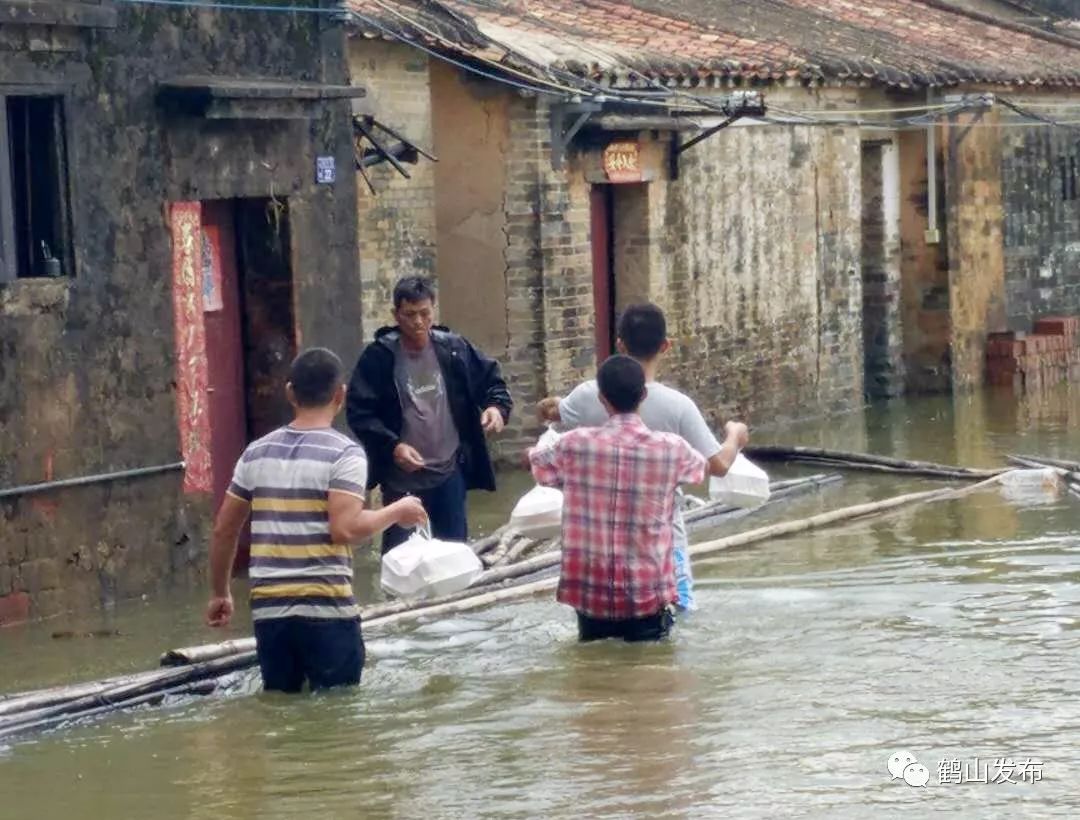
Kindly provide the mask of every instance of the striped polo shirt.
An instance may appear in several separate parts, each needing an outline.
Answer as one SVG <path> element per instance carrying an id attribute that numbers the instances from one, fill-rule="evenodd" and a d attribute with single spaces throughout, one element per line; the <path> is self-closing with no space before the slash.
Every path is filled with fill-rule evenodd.
<path id="1" fill-rule="evenodd" d="M 249 445 L 237 464 L 228 493 L 251 503 L 250 583 L 253 620 L 288 617 L 357 618 L 359 613 L 352 591 L 351 545 L 333 543 L 329 529 L 328 492 L 345 492 L 364 499 L 368 464 L 362 447 L 332 428 L 298 429 L 286 425 Z"/>

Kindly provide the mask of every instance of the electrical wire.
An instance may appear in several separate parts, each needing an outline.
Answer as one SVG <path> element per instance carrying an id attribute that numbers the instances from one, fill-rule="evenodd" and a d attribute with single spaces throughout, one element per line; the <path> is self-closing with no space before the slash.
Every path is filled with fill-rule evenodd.
<path id="1" fill-rule="evenodd" d="M 236 2 L 216 2 L 212 0 L 116 0 L 119 2 L 131 5 L 149 5 L 186 8 L 197 8 L 219 10 L 239 10 L 257 12 L 299 13 L 320 14 L 340 16 L 345 13 L 345 9 L 311 6 L 277 5 Z"/>
<path id="2" fill-rule="evenodd" d="M 471 55 L 474 59 L 498 69 L 498 75 L 453 58 L 388 28 L 377 20 L 352 9 L 203 0 L 116 0 L 125 4 L 197 9 L 344 16 L 362 21 L 384 35 L 467 72 L 521 90 L 561 97 L 591 94 L 582 85 L 592 85 L 594 98 L 602 95 L 642 104 L 670 107 L 667 102 L 650 98 L 639 92 L 604 85 L 572 72 L 540 66 L 494 38 L 487 38 L 505 51 L 527 61 L 538 70 L 569 77 L 577 86 L 565 85 L 530 74 L 481 55 Z M 770 106 L 770 110 L 784 116 L 750 116 L 752 120 L 775 125 L 845 126 L 892 130 L 925 127 L 934 123 L 949 126 L 940 120 L 949 114 L 986 106 L 981 98 L 966 98 L 956 103 L 838 111 L 815 110 L 795 111 Z M 729 113 L 725 107 L 708 98 L 665 85 L 612 55 L 590 50 L 586 43 L 569 40 L 546 20 L 526 10 L 527 15 L 566 44 L 592 54 L 594 58 L 611 61 L 643 80 L 668 97 L 681 97 L 694 103 L 696 112 Z M 1080 103 L 1035 102 L 1022 104 L 996 96 L 996 101 L 1024 119 L 1018 122 L 968 123 L 964 127 L 1012 128 L 1023 127 L 1061 127 L 1078 130 L 1080 120 L 1061 120 L 1036 112 L 1033 108 L 1080 112 Z M 445 46 L 460 51 L 460 46 L 378 0 L 371 1 Z M 878 121 L 864 119 L 859 115 L 908 113 L 925 112 L 917 116 Z M 528 81 L 523 83 L 510 79 L 506 74 L 517 76 Z"/>
<path id="3" fill-rule="evenodd" d="M 438 42 L 456 49 L 461 47 L 417 21 L 379 0 L 369 0 L 380 8 L 400 19 L 412 27 Z M 578 94 L 582 92 L 581 87 L 572 87 L 560 85 L 556 83 L 538 78 L 499 62 L 477 54 L 472 54 L 473 59 L 492 65 L 505 72 L 527 79 L 532 82 L 539 82 L 559 90 L 572 94 Z M 508 53 L 513 53 L 499 42 L 499 45 Z"/>
<path id="4" fill-rule="evenodd" d="M 565 93 L 540 86 L 522 84 L 502 76 L 496 75 L 452 58 L 398 33 L 384 26 L 376 20 L 353 10 L 349 9 L 347 13 L 355 18 L 364 22 L 386 36 L 398 41 L 463 70 L 494 81 L 522 90 L 565 98 Z M 142 2 L 145 0 L 125 0 L 129 2 Z"/>
<path id="5" fill-rule="evenodd" d="M 548 85 L 574 94 L 589 93 L 581 86 L 584 84 L 593 87 L 593 97 L 605 96 L 647 105 L 670 107 L 663 101 L 634 92 L 603 85 L 589 78 L 550 66 L 541 66 L 510 47 L 489 35 L 484 35 L 488 40 L 502 48 L 505 53 L 512 54 L 530 64 L 538 71 L 559 75 L 579 85 L 569 87 L 538 79 L 533 75 L 515 69 L 500 62 L 486 58 L 481 55 L 471 55 L 476 59 L 494 66 L 500 70 L 516 74 L 533 82 L 543 82 Z M 381 8 L 397 17 L 434 40 L 454 50 L 460 50 L 460 46 L 405 14 L 387 5 L 379 0 L 370 0 Z M 713 111 L 724 113 L 724 108 L 706 104 L 701 98 L 693 97 L 700 112 Z M 670 95 L 669 89 L 662 89 L 666 94 Z M 570 41 L 563 39 L 565 43 L 570 44 Z"/>

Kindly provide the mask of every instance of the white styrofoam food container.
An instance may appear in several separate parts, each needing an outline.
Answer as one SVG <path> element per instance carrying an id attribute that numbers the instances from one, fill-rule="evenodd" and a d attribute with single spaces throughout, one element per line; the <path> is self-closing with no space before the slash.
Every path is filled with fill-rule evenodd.
<path id="1" fill-rule="evenodd" d="M 765 503 L 770 498 L 769 479 L 766 473 L 740 453 L 736 458 L 731 468 L 724 477 L 711 477 L 709 486 L 710 498 L 732 506 L 743 508 L 753 508 Z"/>
<path id="2" fill-rule="evenodd" d="M 558 536 L 561 531 L 563 500 L 563 493 L 559 489 L 540 486 L 536 486 L 522 497 L 514 507 L 509 520 L 509 528 L 523 535 L 538 539 Z"/>
<path id="3" fill-rule="evenodd" d="M 405 598 L 427 598 L 451 594 L 466 589 L 479 577 L 483 570 L 482 562 L 467 544 L 428 538 L 426 533 L 418 532 L 402 544 L 392 549 L 383 556 L 380 581 L 382 589 L 389 594 Z"/>

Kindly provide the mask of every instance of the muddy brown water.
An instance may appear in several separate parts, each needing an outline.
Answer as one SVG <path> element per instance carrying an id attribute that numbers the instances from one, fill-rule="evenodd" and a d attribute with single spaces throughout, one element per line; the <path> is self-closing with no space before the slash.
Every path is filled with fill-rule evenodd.
<path id="1" fill-rule="evenodd" d="M 121 818 L 470 817 L 1080 817 L 1080 499 L 992 490 L 882 518 L 733 551 L 695 563 L 700 608 L 665 646 L 576 645 L 572 614 L 549 599 L 535 599 L 429 623 L 368 632 L 369 663 L 359 689 L 316 696 L 282 697 L 259 693 L 255 674 L 236 675 L 227 694 L 117 715 L 0 745 L 0 818 Z M 999 465 L 1009 451 L 1080 459 L 1080 390 L 1063 388 L 1016 401 L 1006 392 L 894 402 L 859 414 L 760 431 L 757 440 L 863 450 L 979 466 Z M 95 619 L 53 621 L 0 630 L 0 692 L 151 668 L 162 649 L 211 638 L 200 622 L 202 593 L 190 590 L 123 605 Z M 726 526 L 715 535 L 937 484 L 926 481 L 849 472 L 844 482 Z M 474 498 L 473 520 L 479 530 L 498 523 L 529 482 L 511 475 L 499 495 Z M 930 772 L 923 788 L 890 778 L 888 757 L 908 751 Z M 364 600 L 377 599 L 377 558 L 360 555 L 357 590 Z M 55 640 L 53 631 L 119 630 L 120 635 Z M 812 471 L 792 467 L 773 471 L 780 478 Z M 243 617 L 229 635 L 248 634 Z"/>

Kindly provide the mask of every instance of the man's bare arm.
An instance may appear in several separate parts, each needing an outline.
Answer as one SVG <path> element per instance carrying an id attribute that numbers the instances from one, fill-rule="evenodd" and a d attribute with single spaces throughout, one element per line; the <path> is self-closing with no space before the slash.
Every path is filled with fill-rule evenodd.
<path id="1" fill-rule="evenodd" d="M 749 442 L 749 435 L 747 426 L 740 422 L 729 421 L 725 426 L 725 439 L 718 452 L 708 459 L 708 470 L 710 475 L 721 477 L 727 474 L 740 450 L 744 448 Z"/>
<path id="2" fill-rule="evenodd" d="M 353 544 L 379 533 L 395 523 L 408 528 L 420 524 L 428 519 L 420 501 L 416 497 L 408 496 L 377 510 L 367 510 L 361 497 L 343 492 L 330 491 L 328 499 L 330 534 L 335 544 Z"/>
<path id="3" fill-rule="evenodd" d="M 224 626 L 228 624 L 233 611 L 230 587 L 232 569 L 236 554 L 239 536 L 250 511 L 250 502 L 227 493 L 216 517 L 211 541 L 210 554 L 211 598 L 207 609 L 207 622 L 212 626 Z"/>

